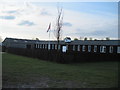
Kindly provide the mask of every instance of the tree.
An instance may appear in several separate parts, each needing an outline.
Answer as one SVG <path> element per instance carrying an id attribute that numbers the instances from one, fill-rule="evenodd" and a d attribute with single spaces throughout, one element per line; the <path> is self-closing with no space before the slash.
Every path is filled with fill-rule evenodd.
<path id="1" fill-rule="evenodd" d="M 80 37 L 80 40 L 83 40 L 83 37 Z"/>
<path id="2" fill-rule="evenodd" d="M 74 38 L 74 40 L 78 40 L 78 38 Z"/>
<path id="3" fill-rule="evenodd" d="M 88 38 L 91 40 L 92 40 L 92 37 Z"/>
<path id="4" fill-rule="evenodd" d="M 32 40 L 39 40 L 39 38 L 32 38 Z"/>
<path id="5" fill-rule="evenodd" d="M 110 40 L 110 38 L 108 37 L 106 37 L 106 40 Z"/>
<path id="6" fill-rule="evenodd" d="M 36 38 L 36 40 L 39 40 L 39 38 Z"/>
<path id="7" fill-rule="evenodd" d="M 87 37 L 85 37 L 84 40 L 87 40 Z"/>
<path id="8" fill-rule="evenodd" d="M 55 35 L 55 36 L 57 39 L 58 44 L 59 46 L 59 42 L 61 37 L 61 32 L 63 24 L 63 18 L 62 7 L 60 10 L 59 6 L 57 10 L 58 10 L 58 16 L 56 22 L 56 27 L 54 31 Z"/>

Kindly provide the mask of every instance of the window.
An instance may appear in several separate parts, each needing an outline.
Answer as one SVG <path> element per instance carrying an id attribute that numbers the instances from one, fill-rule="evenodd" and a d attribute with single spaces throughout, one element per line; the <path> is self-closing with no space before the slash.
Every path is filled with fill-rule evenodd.
<path id="1" fill-rule="evenodd" d="M 40 44 L 38 44 L 38 48 L 40 48 Z"/>
<path id="2" fill-rule="evenodd" d="M 43 49 L 43 44 L 41 44 L 41 49 Z"/>
<path id="3" fill-rule="evenodd" d="M 41 43 L 40 45 L 39 45 L 41 49 L 42 47 Z"/>
<path id="4" fill-rule="evenodd" d="M 58 46 L 58 50 L 62 49 L 61 48 L 59 44 Z"/>
<path id="5" fill-rule="evenodd" d="M 37 48 L 39 48 L 39 44 L 37 44 Z"/>
<path id="6" fill-rule="evenodd" d="M 66 50 L 68 50 L 68 45 L 66 45 Z"/>
<path id="7" fill-rule="evenodd" d="M 55 45 L 55 49 L 57 49 L 57 45 Z"/>
<path id="8" fill-rule="evenodd" d="M 100 51 L 101 53 L 105 53 L 106 51 L 106 46 L 100 46 Z"/>
<path id="9" fill-rule="evenodd" d="M 48 50 L 50 50 L 50 44 L 48 44 Z"/>
<path id="10" fill-rule="evenodd" d="M 75 45 L 73 45 L 73 51 L 75 51 Z"/>
<path id="11" fill-rule="evenodd" d="M 54 49 L 54 44 L 52 44 L 52 49 Z"/>
<path id="12" fill-rule="evenodd" d="M 120 53 L 120 46 L 118 46 L 117 49 L 117 53 Z"/>
<path id="13" fill-rule="evenodd" d="M 97 46 L 94 46 L 94 52 L 97 52 Z"/>
<path id="14" fill-rule="evenodd" d="M 47 49 L 47 44 L 45 44 L 45 49 Z"/>
<path id="15" fill-rule="evenodd" d="M 66 52 L 67 50 L 66 46 L 62 46 L 62 52 Z"/>
<path id="16" fill-rule="evenodd" d="M 37 48 L 37 44 L 35 44 L 35 48 Z"/>
<path id="17" fill-rule="evenodd" d="M 89 44 L 88 48 L 88 52 L 91 52 L 91 46 Z"/>
<path id="18" fill-rule="evenodd" d="M 80 51 L 80 45 L 78 45 L 77 51 Z"/>
<path id="19" fill-rule="evenodd" d="M 44 43 L 43 45 L 43 50 L 44 48 Z"/>
<path id="20" fill-rule="evenodd" d="M 113 53 L 113 46 L 110 46 L 109 49 L 109 53 Z"/>
<path id="21" fill-rule="evenodd" d="M 82 50 L 84 53 L 85 49 L 85 45 L 82 46 Z"/>

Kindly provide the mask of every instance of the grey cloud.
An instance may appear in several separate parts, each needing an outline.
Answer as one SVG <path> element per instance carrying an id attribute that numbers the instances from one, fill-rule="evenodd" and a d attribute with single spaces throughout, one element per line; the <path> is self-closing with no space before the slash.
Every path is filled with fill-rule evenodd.
<path id="1" fill-rule="evenodd" d="M 0 19 L 12 20 L 16 18 L 15 16 L 0 16 Z"/>
<path id="2" fill-rule="evenodd" d="M 39 14 L 42 15 L 50 15 L 48 12 L 44 11 L 43 11 Z"/>
<path id="3" fill-rule="evenodd" d="M 49 12 L 44 9 L 42 9 L 40 13 L 40 15 L 51 15 Z"/>
<path id="4" fill-rule="evenodd" d="M 71 23 L 67 22 L 63 23 L 63 26 L 66 26 L 71 27 L 73 25 Z"/>
<path id="5" fill-rule="evenodd" d="M 67 35 L 75 36 L 79 36 L 86 37 L 84 36 L 90 37 L 88 36 L 92 37 L 90 36 L 97 37 L 116 37 L 117 38 L 118 37 L 118 33 L 117 30 L 105 30 L 107 31 L 103 30 L 95 30 L 97 31 L 87 32 L 83 32 L 77 31 L 77 33 L 67 33 Z"/>
<path id="6" fill-rule="evenodd" d="M 34 22 L 33 22 L 26 20 L 21 22 L 17 25 L 24 26 L 31 26 L 35 25 Z"/>
<path id="7" fill-rule="evenodd" d="M 102 31 L 98 30 L 100 31 L 96 31 L 89 33 L 92 35 L 98 35 L 99 36 L 109 34 L 107 33 L 109 32 L 105 31 L 100 30 Z"/>
<path id="8" fill-rule="evenodd" d="M 6 11 L 3 13 L 11 13 L 9 14 L 17 13 L 17 11 L 16 10 L 12 10 L 10 11 Z"/>
<path id="9" fill-rule="evenodd" d="M 90 33 L 91 35 L 98 36 L 105 36 L 114 37 L 118 37 L 118 31 L 113 29 L 114 30 L 101 31 L 103 30 L 99 31 L 95 31 Z"/>

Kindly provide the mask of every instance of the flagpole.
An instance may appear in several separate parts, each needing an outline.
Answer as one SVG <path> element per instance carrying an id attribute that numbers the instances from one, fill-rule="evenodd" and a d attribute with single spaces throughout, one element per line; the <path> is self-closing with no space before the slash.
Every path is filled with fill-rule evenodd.
<path id="1" fill-rule="evenodd" d="M 49 31 L 49 51 L 50 49 L 50 29 Z"/>
<path id="2" fill-rule="evenodd" d="M 47 32 L 49 32 L 49 41 L 48 46 L 48 50 L 50 50 L 50 34 L 51 24 L 50 22 Z"/>

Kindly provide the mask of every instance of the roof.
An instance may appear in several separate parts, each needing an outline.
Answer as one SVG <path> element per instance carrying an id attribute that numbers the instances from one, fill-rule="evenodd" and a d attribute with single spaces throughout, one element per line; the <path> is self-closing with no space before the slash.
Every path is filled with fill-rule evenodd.
<path id="1" fill-rule="evenodd" d="M 84 40 L 86 41 L 82 40 L 75 40 L 70 43 L 70 44 L 75 45 L 79 45 L 77 44 L 84 45 L 120 45 L 120 40 Z M 10 38 L 6 38 L 3 42 L 3 43 L 6 42 L 19 43 L 30 43 L 35 44 L 33 43 L 38 44 L 48 44 L 50 42 L 52 44 L 57 44 L 57 41 L 52 41 L 38 40 L 34 40 L 24 39 Z M 63 41 L 64 40 L 60 41 L 60 44 L 67 44 Z"/>

